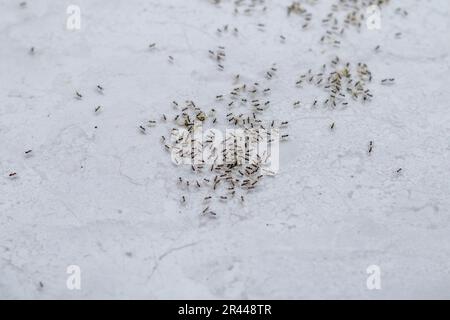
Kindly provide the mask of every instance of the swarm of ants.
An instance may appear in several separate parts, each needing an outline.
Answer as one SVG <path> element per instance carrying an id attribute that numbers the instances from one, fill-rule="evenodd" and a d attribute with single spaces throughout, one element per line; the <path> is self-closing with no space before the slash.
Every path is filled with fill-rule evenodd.
<path id="1" fill-rule="evenodd" d="M 240 148 L 236 148 L 238 138 L 232 135 L 223 137 L 219 144 L 225 146 L 219 155 L 214 143 L 217 137 L 213 133 L 206 136 L 205 140 L 196 140 L 191 137 L 197 126 L 207 125 L 214 127 L 218 122 L 219 115 L 216 108 L 212 108 L 208 111 L 198 106 L 192 101 L 186 101 L 183 106 L 174 100 L 173 105 L 179 112 L 172 119 L 176 127 L 171 129 L 169 137 L 163 136 L 162 140 L 165 150 L 179 156 L 178 161 L 200 159 L 202 160 L 191 165 L 191 170 L 199 178 L 193 179 L 178 177 L 177 183 L 187 188 L 192 187 L 199 190 L 206 190 L 203 199 L 206 206 L 201 215 L 216 216 L 216 212 L 211 209 L 211 200 L 226 201 L 236 198 L 244 201 L 244 192 L 248 192 L 257 187 L 259 182 L 263 177 L 262 170 L 264 161 L 261 157 L 249 162 L 251 149 L 249 140 Z M 368 86 L 372 81 L 372 73 L 366 64 L 361 62 L 354 65 L 349 62 L 344 62 L 337 56 L 328 64 L 324 64 L 318 72 L 313 73 L 311 69 L 306 73 L 301 74 L 295 82 L 295 87 L 302 88 L 310 84 L 323 89 L 326 95 L 322 102 L 323 106 L 335 109 L 338 105 L 347 106 L 350 100 L 362 102 L 370 101 L 373 96 Z M 272 105 L 268 97 L 271 91 L 270 87 L 262 86 L 259 82 L 247 83 L 240 82 L 240 75 L 235 75 L 235 85 L 228 93 L 216 95 L 216 103 L 222 104 L 219 110 L 228 109 L 226 113 L 226 125 L 244 130 L 262 129 L 264 137 L 257 134 L 253 139 L 266 139 L 270 143 L 275 139 L 266 129 L 270 128 L 280 130 L 288 125 L 288 121 L 263 120 L 259 115 Z M 369 1 L 365 0 L 340 0 L 333 4 L 330 11 L 322 21 L 322 25 L 328 28 L 319 42 L 330 44 L 338 49 L 345 30 L 353 27 L 359 31 L 365 18 L 365 8 L 375 4 L 381 7 L 387 4 L 388 0 Z M 300 16 L 303 20 L 302 29 L 308 29 L 312 21 L 313 14 L 308 7 L 316 4 L 319 0 L 311 0 L 304 2 L 295 1 L 287 7 L 287 17 Z M 258 12 L 264 12 L 268 9 L 264 0 L 238 0 L 233 2 L 235 14 L 243 13 L 248 15 Z M 209 50 L 209 56 L 217 65 L 218 71 L 225 71 L 226 48 L 219 45 L 215 50 Z M 278 70 L 275 63 L 264 75 L 265 80 L 271 80 Z M 227 24 L 216 30 L 219 37 L 229 32 L 230 26 Z M 215 159 L 211 164 L 200 156 L 205 148 L 211 151 L 207 160 Z M 382 79 L 381 84 L 394 84 L 394 78 Z M 286 141 L 289 136 L 286 132 L 275 138 Z M 179 135 L 180 127 L 188 131 L 191 135 Z M 227 1 L 213 0 L 214 5 L 221 6 Z M 373 153 L 373 142 L 370 140 L 368 154 Z M 258 23 L 258 30 L 264 31 L 265 23 Z M 188 196 L 182 195 L 180 201 L 185 204 Z M 319 106 L 319 100 L 312 101 L 312 107 Z M 243 113 L 232 110 L 244 107 Z M 296 101 L 293 106 L 298 107 L 303 103 Z M 286 36 L 280 35 L 281 42 L 285 42 Z M 335 127 L 335 121 L 329 126 L 332 131 Z M 216 162 L 219 157 L 227 160 L 223 162 Z M 238 34 L 238 29 L 234 26 L 234 34 Z M 379 52 L 381 46 L 377 46 L 374 51 Z M 147 125 L 155 125 L 154 121 Z M 145 127 L 139 126 L 145 132 Z M 167 117 L 163 115 L 164 122 Z"/>
<path id="2" fill-rule="evenodd" d="M 271 89 L 257 82 L 249 83 L 240 82 L 240 75 L 235 75 L 233 81 L 234 87 L 226 93 L 215 95 L 215 103 L 220 106 L 207 110 L 198 106 L 194 101 L 185 101 L 183 105 L 173 100 L 172 105 L 177 112 L 172 119 L 163 114 L 161 118 L 164 123 L 168 120 L 172 122 L 174 126 L 169 129 L 169 135 L 160 137 L 165 150 L 170 153 L 177 164 L 190 164 L 191 172 L 195 175 L 194 179 L 179 176 L 176 183 L 186 191 L 193 190 L 204 192 L 203 200 L 205 207 L 200 214 L 205 216 L 216 217 L 217 213 L 211 209 L 214 201 L 224 202 L 236 199 L 243 204 L 245 200 L 245 194 L 256 188 L 264 176 L 275 174 L 264 166 L 270 157 L 271 144 L 288 138 L 288 134 L 278 134 L 280 130 L 284 130 L 288 125 L 288 121 L 262 120 L 261 115 L 270 105 L 269 96 Z M 229 128 L 239 129 L 242 135 L 235 134 L 237 131 L 218 136 L 213 130 L 199 137 L 195 134 L 195 130 L 201 127 L 215 128 L 224 117 Z M 264 72 L 266 81 L 270 80 L 276 73 L 277 69 L 274 65 Z M 267 143 L 267 149 L 261 154 L 255 154 L 255 149 L 258 143 Z M 140 126 L 140 130 L 145 133 L 147 128 L 156 124 L 156 120 L 151 120 L 146 124 Z M 184 205 L 188 200 L 188 195 L 181 195 L 180 202 Z"/>
<path id="3" fill-rule="evenodd" d="M 211 209 L 214 201 L 224 202 L 236 199 L 243 203 L 247 193 L 258 187 L 264 175 L 274 175 L 265 165 L 270 155 L 270 145 L 281 140 L 288 140 L 290 134 L 283 132 L 290 123 L 286 120 L 266 120 L 261 115 L 273 104 L 269 99 L 272 89 L 267 83 L 277 76 L 278 66 L 274 64 L 264 72 L 261 81 L 242 81 L 242 77 L 238 74 L 233 77 L 233 87 L 225 93 L 220 93 L 215 96 L 215 103 L 218 107 L 202 108 L 193 101 L 179 103 L 173 100 L 172 105 L 176 112 L 174 116 L 161 115 L 162 124 L 172 124 L 168 135 L 161 137 L 163 147 L 180 163 L 190 163 L 190 169 L 196 178 L 178 177 L 177 182 L 185 190 L 204 190 L 203 202 L 205 206 L 200 215 L 214 217 L 218 214 Z M 310 69 L 306 72 L 300 74 L 295 81 L 295 87 L 303 89 L 310 85 L 320 88 L 326 93 L 323 102 L 316 99 L 311 103 L 312 107 L 323 106 L 334 110 L 338 105 L 347 106 L 350 100 L 361 102 L 370 101 L 373 97 L 368 85 L 374 80 L 367 64 L 360 62 L 356 64 L 343 61 L 337 56 L 327 64 L 323 64 L 319 70 L 314 72 Z M 366 9 L 373 4 L 381 8 L 388 4 L 390 0 L 339 0 L 332 3 L 330 10 L 320 22 L 325 31 L 319 42 L 339 49 L 347 30 L 356 29 L 359 33 L 366 18 Z M 210 0 L 213 4 L 220 8 L 230 3 L 235 15 L 266 14 L 268 7 L 265 0 Z M 319 0 L 306 1 L 294 1 L 286 7 L 288 19 L 300 18 L 302 30 L 306 30 L 313 25 L 313 7 Z M 215 128 L 223 119 L 228 127 L 241 130 L 245 139 L 234 133 L 220 137 L 215 135 L 213 131 L 204 136 L 196 137 L 195 132 L 198 127 Z M 209 51 L 209 57 L 217 66 L 217 71 L 225 71 L 226 54 L 224 46 L 219 46 Z M 240 33 L 237 26 L 226 24 L 216 30 L 217 35 L 221 37 L 229 33 L 236 36 Z M 156 120 L 149 120 L 145 123 L 137 126 L 143 135 L 160 122 Z M 254 146 L 261 141 L 267 142 L 269 147 L 265 152 L 254 157 Z M 395 85 L 395 78 L 386 78 L 381 80 L 380 85 Z M 156 43 L 150 43 L 147 50 L 155 53 L 159 50 Z M 408 15 L 407 11 L 397 7 L 395 13 L 404 17 Z M 94 114 L 100 115 L 104 108 L 98 104 L 94 109 Z M 104 94 L 104 87 L 98 84 L 95 89 L 100 96 Z M 374 149 L 374 142 L 370 140 L 367 151 L 370 156 Z M 257 23 L 258 31 L 265 31 L 266 23 Z M 77 100 L 83 100 L 83 94 L 75 90 L 74 95 Z M 184 193 L 180 198 L 181 203 L 187 203 L 189 196 Z M 9 172 L 9 178 L 14 179 L 18 178 L 18 172 Z M 168 63 L 175 64 L 175 58 L 169 54 Z M 299 107 L 303 105 L 301 101 L 294 101 L 294 107 Z M 32 157 L 32 149 L 25 152 L 26 157 Z M 380 45 L 376 45 L 374 53 L 380 52 Z M 283 44 L 286 40 L 285 35 L 279 35 Z M 33 56 L 36 48 L 32 47 L 29 52 Z M 330 130 L 335 130 L 335 121 L 330 126 Z M 398 32 L 394 37 L 401 38 L 402 34 Z M 22 2 L 21 6 L 25 9 L 26 3 Z M 204 150 L 208 151 L 205 159 Z M 398 168 L 397 175 L 403 168 Z"/>
<path id="4" fill-rule="evenodd" d="M 307 85 L 313 85 L 324 90 L 327 96 L 323 103 L 324 106 L 335 108 L 339 103 L 346 107 L 349 103 L 347 99 L 351 98 L 354 100 L 369 101 L 373 96 L 367 86 L 372 80 L 372 74 L 367 65 L 363 63 L 358 63 L 356 67 L 352 70 L 350 62 L 342 63 L 339 57 L 335 57 L 328 66 L 324 64 L 319 72 L 313 73 L 311 69 L 306 73 L 301 74 L 295 83 L 296 87 L 303 88 Z M 319 104 L 317 98 L 311 106 L 315 107 Z M 300 101 L 296 101 L 293 106 L 300 106 Z"/>

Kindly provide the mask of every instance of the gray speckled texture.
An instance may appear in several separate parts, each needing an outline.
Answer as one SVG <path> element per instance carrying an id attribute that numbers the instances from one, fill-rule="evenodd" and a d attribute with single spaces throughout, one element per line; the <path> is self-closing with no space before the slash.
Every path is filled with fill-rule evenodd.
<path id="1" fill-rule="evenodd" d="M 339 50 L 318 44 L 323 29 L 319 20 L 328 12 L 331 1 L 321 1 L 312 9 L 314 18 L 310 30 L 302 31 L 299 17 L 286 18 L 286 1 L 267 1 L 267 13 L 234 16 L 228 2 L 216 7 L 208 1 L 80 0 L 82 29 L 73 33 L 65 29 L 67 1 L 45 0 L 29 1 L 27 8 L 19 8 L 19 1 L 0 0 L 0 298 L 61 299 L 98 298 L 265 298 L 341 298 L 450 298 L 450 178 L 449 1 L 392 1 L 382 12 L 382 30 L 347 33 Z M 245 79 L 258 80 L 269 65 L 277 63 L 279 74 L 271 82 L 273 107 L 268 112 L 269 117 L 289 121 L 290 140 L 281 144 L 281 167 L 278 176 L 268 178 L 242 204 L 237 201 L 215 204 L 218 219 L 200 218 L 202 193 L 182 190 L 177 186 L 177 177 L 189 175 L 189 168 L 176 168 L 158 140 L 168 129 L 160 124 L 144 136 L 137 131 L 138 124 L 162 114 L 174 115 L 170 101 L 191 99 L 204 106 L 215 105 L 214 97 L 230 89 L 232 76 L 239 72 Z M 311 101 L 316 92 L 294 88 L 295 77 L 311 68 L 316 69 L 338 54 L 345 61 L 367 63 L 374 76 L 372 102 L 365 104 L 352 103 L 348 108 L 336 110 L 291 107 L 295 100 Z M 82 289 L 73 291 L 66 289 L 66 266 L 76 264 L 82 269 Z M 366 289 L 367 266 L 380 265 L 382 290 Z M 219 72 L 206 51 L 220 45 L 226 46 L 225 71 Z M 216 34 L 216 29 L 226 24 L 239 27 L 239 36 Z M 396 77 L 394 86 L 379 85 L 381 78 Z M 394 13 L 399 5 L 410 13 L 406 18 Z M 372 156 L 367 156 L 368 141 L 376 143 Z M 100 83 L 106 88 L 103 96 L 96 93 L 95 86 Z M 178 202 L 183 193 L 189 199 L 184 207 Z M 83 100 L 74 99 L 75 89 L 83 93 Z M 266 23 L 265 32 L 258 31 L 257 23 Z M 105 106 L 100 114 L 93 114 L 97 105 Z M 7 177 L 13 170 L 19 174 L 15 180 Z M 154 51 L 147 49 L 152 41 L 158 44 Z M 32 157 L 23 157 L 27 149 L 33 149 Z M 169 54 L 175 58 L 173 65 L 166 61 Z M 331 122 L 337 123 L 333 133 L 328 129 Z M 286 43 L 280 43 L 279 34 L 286 36 Z M 374 53 L 373 48 L 379 44 L 382 51 Z M 27 52 L 34 45 L 35 55 Z M 393 35 L 402 32 L 400 40 Z M 394 173 L 401 166 L 403 173 Z"/>

